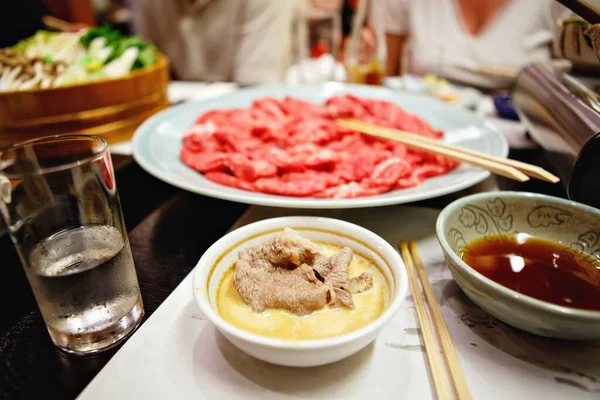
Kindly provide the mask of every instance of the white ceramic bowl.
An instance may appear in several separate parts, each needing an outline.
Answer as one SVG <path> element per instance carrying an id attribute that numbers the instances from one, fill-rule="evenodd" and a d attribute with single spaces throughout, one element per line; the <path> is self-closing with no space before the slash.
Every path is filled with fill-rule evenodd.
<path id="1" fill-rule="evenodd" d="M 212 245 L 202 256 L 195 269 L 193 279 L 193 290 L 195 299 L 206 318 L 232 343 L 241 350 L 256 358 L 275 364 L 298 367 L 305 367 L 323 365 L 343 359 L 359 351 L 375 339 L 380 329 L 396 312 L 407 295 L 407 277 L 404 263 L 395 249 L 383 239 L 369 230 L 344 221 L 318 217 L 281 217 L 253 223 L 231 232 Z M 361 329 L 336 337 L 314 340 L 286 341 L 250 333 L 238 328 L 224 320 L 219 314 L 215 305 L 217 288 L 224 273 L 237 258 L 238 250 L 255 245 L 279 233 L 286 227 L 294 228 L 305 238 L 346 246 L 371 259 L 380 267 L 390 286 L 390 296 L 383 314 Z"/>
<path id="2" fill-rule="evenodd" d="M 508 234 L 523 233 L 562 244 L 567 248 L 575 249 L 600 261 L 600 210 L 579 203 L 538 194 L 515 192 L 492 192 L 467 196 L 453 202 L 442 211 L 437 220 L 437 236 L 454 279 L 468 297 L 483 309 L 505 323 L 537 335 L 556 338 L 581 340 L 600 339 L 600 312 L 565 307 L 536 299 L 509 289 L 482 275 L 460 259 L 457 254 L 472 241 L 480 237 L 492 234 Z"/>

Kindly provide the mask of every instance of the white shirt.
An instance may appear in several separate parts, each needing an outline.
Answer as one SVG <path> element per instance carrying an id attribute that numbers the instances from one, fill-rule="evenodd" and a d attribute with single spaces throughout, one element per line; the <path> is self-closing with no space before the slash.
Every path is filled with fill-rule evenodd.
<path id="1" fill-rule="evenodd" d="M 273 83 L 281 81 L 290 62 L 291 25 L 297 9 L 297 0 L 197 0 L 193 3 L 188 0 L 132 0 L 134 30 L 143 38 L 152 42 L 169 57 L 172 68 L 180 80 L 221 81 L 233 81 L 243 84 L 256 84 Z"/>
<path id="2" fill-rule="evenodd" d="M 507 87 L 511 79 L 481 74 L 477 70 L 482 67 L 496 67 L 512 69 L 517 71 L 531 62 L 543 61 L 551 58 L 551 44 L 554 38 L 558 19 L 569 16 L 569 12 L 554 0 L 511 0 L 486 25 L 480 33 L 474 36 L 469 33 L 463 23 L 458 4 L 455 0 L 381 0 L 384 8 L 384 24 L 387 34 L 406 34 L 410 37 L 401 61 L 404 71 L 418 74 L 431 73 L 453 80 L 480 87 L 488 88 Z"/>

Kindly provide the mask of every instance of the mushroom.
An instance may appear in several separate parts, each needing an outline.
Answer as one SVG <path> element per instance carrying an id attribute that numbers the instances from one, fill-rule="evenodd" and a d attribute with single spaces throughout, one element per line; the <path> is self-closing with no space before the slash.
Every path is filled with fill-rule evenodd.
<path id="1" fill-rule="evenodd" d="M 39 57 L 35 58 L 28 58 L 21 54 L 9 48 L 7 49 L 0 49 L 0 91 L 25 90 L 36 88 L 47 88 L 53 86 L 57 86 L 57 78 L 65 69 L 65 64 L 62 62 L 48 63 Z"/>

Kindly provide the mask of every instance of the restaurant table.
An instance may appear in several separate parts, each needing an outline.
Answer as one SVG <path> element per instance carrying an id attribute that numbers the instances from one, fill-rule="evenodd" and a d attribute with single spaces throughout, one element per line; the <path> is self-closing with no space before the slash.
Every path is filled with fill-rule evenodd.
<path id="1" fill-rule="evenodd" d="M 129 156 L 113 155 L 116 172 L 116 180 L 145 307 L 144 321 L 153 313 L 192 269 L 209 246 L 223 235 L 247 209 L 248 205 L 215 199 L 183 191 L 160 181 L 147 173 Z M 53 346 L 13 245 L 6 233 L 0 233 L 0 263 L 3 275 L 0 281 L 0 300 L 3 312 L 0 321 L 0 398 L 31 398 L 51 395 L 51 398 L 71 399 L 76 397 L 118 350 L 118 347 L 97 355 L 85 357 L 65 354 Z M 519 183 L 500 177 L 491 177 L 472 188 L 446 196 L 419 202 L 412 205 L 441 209 L 455 199 L 468 194 L 492 190 L 510 190 L 536 192 L 565 198 L 566 194 L 560 185 L 535 180 Z M 510 149 L 511 158 L 551 169 L 543 153 L 536 148 Z"/>

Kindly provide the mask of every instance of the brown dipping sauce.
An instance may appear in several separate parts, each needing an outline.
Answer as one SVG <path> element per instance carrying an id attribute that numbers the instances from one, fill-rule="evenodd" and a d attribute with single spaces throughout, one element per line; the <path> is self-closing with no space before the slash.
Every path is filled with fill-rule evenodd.
<path id="1" fill-rule="evenodd" d="M 488 278 L 510 289 L 537 299 L 563 306 L 575 308 L 600 311 L 600 262 L 578 251 L 568 248 L 560 244 L 520 234 L 511 236 L 489 236 L 472 241 L 459 256 L 467 264 Z"/>

